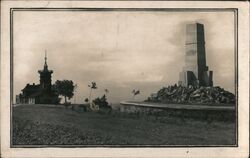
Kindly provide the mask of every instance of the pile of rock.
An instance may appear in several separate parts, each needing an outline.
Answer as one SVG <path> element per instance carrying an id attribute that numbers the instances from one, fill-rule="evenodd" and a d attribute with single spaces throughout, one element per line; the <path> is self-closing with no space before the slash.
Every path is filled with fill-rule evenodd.
<path id="1" fill-rule="evenodd" d="M 235 95 L 217 86 L 218 87 L 197 87 L 191 86 L 191 85 L 187 87 L 174 85 L 174 86 L 163 87 L 163 88 L 159 90 L 156 94 L 149 97 L 146 101 L 154 102 L 175 103 L 206 103 L 204 104 L 214 103 L 218 104 L 222 103 L 229 104 L 233 104 L 237 101 Z"/>

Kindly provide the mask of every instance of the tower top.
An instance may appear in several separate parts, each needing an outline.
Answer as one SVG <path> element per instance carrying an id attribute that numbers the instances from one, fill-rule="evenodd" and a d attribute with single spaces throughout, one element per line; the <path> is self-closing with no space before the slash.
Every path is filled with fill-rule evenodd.
<path id="1" fill-rule="evenodd" d="M 191 25 L 200 25 L 204 26 L 204 24 L 197 21 L 195 21 L 191 23 L 187 23 L 186 26 L 187 27 Z"/>
<path id="2" fill-rule="evenodd" d="M 186 25 L 186 45 L 190 44 L 192 45 L 196 43 L 205 43 L 204 32 L 204 25 L 200 23 L 196 22 L 195 23 L 191 23 Z"/>

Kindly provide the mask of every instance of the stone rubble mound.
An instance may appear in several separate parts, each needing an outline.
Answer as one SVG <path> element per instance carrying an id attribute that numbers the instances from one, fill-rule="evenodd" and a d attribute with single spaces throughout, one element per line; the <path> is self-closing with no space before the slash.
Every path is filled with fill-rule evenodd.
<path id="1" fill-rule="evenodd" d="M 189 85 L 191 86 L 186 87 L 182 86 L 177 86 L 176 84 L 173 86 L 163 87 L 163 88 L 159 90 L 155 96 L 153 96 L 149 97 L 147 101 L 155 102 L 172 103 L 196 103 L 213 104 L 211 103 L 220 104 L 222 103 L 227 104 L 233 104 L 237 101 L 235 95 L 217 86 L 218 87 L 196 87 Z"/>

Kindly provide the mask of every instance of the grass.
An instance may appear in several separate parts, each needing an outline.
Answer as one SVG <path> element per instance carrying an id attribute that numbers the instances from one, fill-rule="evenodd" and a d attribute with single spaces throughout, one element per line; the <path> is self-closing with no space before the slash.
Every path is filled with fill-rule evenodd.
<path id="1" fill-rule="evenodd" d="M 135 114 L 131 114 L 115 112 L 108 113 L 88 112 L 73 111 L 70 109 L 54 107 L 49 107 L 38 105 L 27 105 L 23 106 L 18 106 L 13 108 L 13 135 L 12 144 L 15 145 L 235 145 L 235 123 L 231 122 L 217 121 L 210 121 L 187 118 L 183 118 L 172 116 L 165 117 L 163 116 Z"/>

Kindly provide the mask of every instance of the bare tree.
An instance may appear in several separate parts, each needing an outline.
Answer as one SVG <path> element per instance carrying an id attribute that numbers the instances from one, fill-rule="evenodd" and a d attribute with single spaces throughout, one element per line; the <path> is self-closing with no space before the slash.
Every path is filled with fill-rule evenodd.
<path id="1" fill-rule="evenodd" d="M 135 89 L 132 91 L 133 95 L 133 99 L 135 99 L 135 96 L 140 94 L 140 90 L 135 90 Z"/>
<path id="2" fill-rule="evenodd" d="M 90 93 L 89 98 L 89 102 L 91 102 L 91 98 L 92 92 L 93 89 L 97 89 L 97 87 L 96 82 L 92 82 L 90 83 L 92 84 L 87 86 L 90 87 Z"/>
<path id="3" fill-rule="evenodd" d="M 109 92 L 109 90 L 108 89 L 104 89 L 106 97 Z"/>

